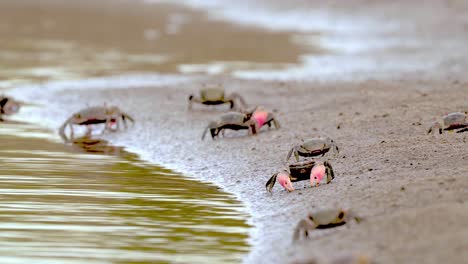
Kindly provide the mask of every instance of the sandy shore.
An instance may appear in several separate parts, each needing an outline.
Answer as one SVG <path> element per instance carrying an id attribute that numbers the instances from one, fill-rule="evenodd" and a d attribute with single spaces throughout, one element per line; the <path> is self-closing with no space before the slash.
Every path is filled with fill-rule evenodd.
<path id="1" fill-rule="evenodd" d="M 169 87 L 89 91 L 71 91 L 48 94 L 37 100 L 55 100 L 49 108 L 34 114 L 55 117 L 78 108 L 82 101 L 100 105 L 105 97 L 109 103 L 117 104 L 130 113 L 138 120 L 137 125 L 128 132 L 105 136 L 111 141 L 140 152 L 144 158 L 218 185 L 235 194 L 247 205 L 256 228 L 252 234 L 253 251 L 245 260 L 249 263 L 284 263 L 294 255 L 310 254 L 328 256 L 341 252 L 361 252 L 374 256 L 382 263 L 462 263 L 466 257 L 467 235 L 466 222 L 468 218 L 467 197 L 467 135 L 450 133 L 439 136 L 426 136 L 425 132 L 428 125 L 443 112 L 461 108 L 466 104 L 467 83 L 423 82 L 416 80 L 401 80 L 389 82 L 370 81 L 359 83 L 288 83 L 241 81 L 228 78 L 217 78 L 230 90 L 236 90 L 246 95 L 251 104 L 261 104 L 278 109 L 277 116 L 283 127 L 279 130 L 264 131 L 255 137 L 232 134 L 227 138 L 216 141 L 200 141 L 200 135 L 209 120 L 218 114 L 214 111 L 202 111 L 186 112 L 186 95 L 196 91 L 201 81 Z M 300 182 L 296 192 L 287 193 L 277 186 L 272 195 L 265 192 L 264 185 L 268 178 L 282 166 L 287 151 L 298 138 L 327 135 L 338 141 L 342 150 L 341 157 L 332 161 L 338 177 L 332 184 L 314 188 L 300 189 Z M 331 207 L 337 204 L 351 208 L 367 220 L 361 224 L 317 233 L 310 242 L 291 248 L 292 230 L 297 221 L 306 215 L 310 209 Z"/>
<path id="2" fill-rule="evenodd" d="M 463 49 L 468 38 L 464 17 L 468 11 L 462 1 L 427 1 L 460 5 L 441 9 L 439 5 L 427 6 L 422 10 L 415 4 L 389 4 L 376 1 L 372 6 L 360 9 L 359 13 L 372 10 L 383 12 L 377 14 L 413 26 L 402 30 L 399 41 L 410 35 L 424 44 L 410 47 L 403 42 L 390 48 L 360 54 L 348 59 L 373 58 L 379 75 L 375 78 L 370 72 L 354 73 L 339 81 L 246 81 L 225 76 L 217 77 L 195 76 L 193 81 L 170 85 L 121 89 L 68 89 L 61 91 L 31 91 L 26 95 L 19 89 L 13 93 L 26 99 L 45 104 L 45 108 L 30 110 L 25 114 L 36 119 L 40 118 L 52 128 L 57 128 L 68 115 L 87 104 L 101 104 L 105 101 L 117 105 L 135 117 L 137 124 L 127 132 L 104 136 L 109 140 L 141 154 L 143 158 L 213 183 L 238 196 L 247 205 L 254 227 L 251 235 L 252 251 L 245 259 L 245 263 L 282 263 L 314 256 L 324 258 L 344 253 L 363 253 L 371 256 L 380 263 L 464 263 L 468 257 L 468 230 L 466 226 L 468 219 L 468 134 L 447 133 L 435 136 L 424 134 L 429 125 L 446 112 L 462 110 L 468 106 L 468 78 L 463 74 L 467 66 L 468 51 Z M 196 92 L 203 83 L 220 83 L 229 91 L 236 91 L 244 95 L 250 104 L 277 110 L 276 115 L 283 128 L 279 130 L 265 130 L 253 137 L 232 133 L 218 141 L 201 141 L 200 136 L 208 121 L 215 118 L 220 112 L 196 107 L 196 111 L 187 112 L 187 95 Z M 302 138 L 328 135 L 338 142 L 342 150 L 339 158 L 332 160 L 337 177 L 331 184 L 312 189 L 298 182 L 296 192 L 287 193 L 277 186 L 272 195 L 266 192 L 264 186 L 269 177 L 282 167 L 287 151 Z M 310 241 L 291 245 L 292 231 L 296 223 L 312 209 L 333 207 L 338 205 L 350 208 L 367 220 L 358 225 L 314 232 Z M 406 56 L 411 61 L 427 61 L 429 71 L 411 70 L 392 71 L 384 65 L 405 65 Z M 356 8 L 368 1 L 354 1 L 344 7 L 324 6 L 334 12 Z M 386 70 L 378 71 L 380 64 Z M 411 14 L 418 9 L 418 15 Z"/>

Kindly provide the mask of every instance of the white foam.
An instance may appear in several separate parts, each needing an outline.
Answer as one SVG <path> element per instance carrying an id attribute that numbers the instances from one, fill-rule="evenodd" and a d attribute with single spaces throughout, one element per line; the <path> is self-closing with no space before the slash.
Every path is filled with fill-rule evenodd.
<path id="1" fill-rule="evenodd" d="M 384 20 L 375 16 L 353 13 L 344 13 L 336 10 L 305 7 L 298 8 L 291 4 L 289 8 L 277 8 L 274 4 L 266 5 L 254 1 L 240 0 L 236 1 L 224 0 L 141 0 L 147 4 L 172 3 L 181 4 L 199 10 L 205 11 L 210 19 L 228 21 L 236 24 L 261 27 L 273 31 L 282 31 L 295 32 L 290 40 L 300 46 L 322 47 L 327 50 L 328 54 L 307 54 L 302 56 L 297 64 L 284 67 L 279 67 L 227 70 L 228 66 L 224 63 L 210 63 L 202 65 L 181 65 L 178 70 L 183 73 L 196 73 L 217 74 L 229 72 L 235 77 L 245 79 L 280 80 L 341 79 L 356 79 L 356 75 L 364 78 L 380 77 L 386 71 L 401 73 L 409 71 L 431 70 L 435 63 L 428 63 L 417 56 L 401 56 L 397 54 L 390 63 L 375 55 L 381 52 L 387 52 L 393 49 L 415 50 L 422 47 L 427 48 L 424 43 L 417 39 L 406 36 L 393 36 L 388 32 L 400 32 L 405 22 L 391 19 Z"/>
<path id="2" fill-rule="evenodd" d="M 337 32 L 359 32 L 372 30 L 377 31 L 396 29 L 401 26 L 398 21 L 376 21 L 376 19 L 368 16 L 360 16 L 345 14 L 332 14 L 329 10 L 306 7 L 284 9 L 286 8 L 277 8 L 273 5 L 263 5 L 254 1 L 211 0 L 141 0 L 145 3 L 150 4 L 167 3 L 184 5 L 196 9 L 207 11 L 210 19 L 229 21 L 238 24 L 262 27 L 270 30 L 277 31 L 316 32 L 318 31 Z"/>
<path id="3" fill-rule="evenodd" d="M 172 74 L 135 74 L 131 75 L 125 75 L 102 77 L 77 80 L 58 81 L 54 81 L 42 84 L 34 84 L 19 86 L 7 93 L 20 100 L 33 101 L 35 97 L 47 91 L 52 92 L 72 89 L 76 90 L 91 89 L 95 90 L 98 89 L 107 89 L 111 87 L 114 89 L 123 89 L 145 87 L 151 86 L 152 87 L 158 87 L 187 82 L 199 78 L 194 76 L 184 76 Z"/>

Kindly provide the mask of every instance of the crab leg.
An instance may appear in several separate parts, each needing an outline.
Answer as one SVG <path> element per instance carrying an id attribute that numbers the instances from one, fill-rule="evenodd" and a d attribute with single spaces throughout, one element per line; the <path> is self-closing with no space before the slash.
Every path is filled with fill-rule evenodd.
<path id="1" fill-rule="evenodd" d="M 256 121 L 255 121 L 251 119 L 245 123 L 248 124 L 249 128 L 249 132 L 250 130 L 253 136 L 254 135 L 257 133 L 258 129 L 258 127 Z"/>
<path id="2" fill-rule="evenodd" d="M 201 139 L 204 140 L 206 133 L 210 130 L 213 140 L 214 138 L 214 137 L 218 135 L 219 131 L 219 129 L 215 128 L 219 125 L 215 122 L 210 122 L 206 128 L 205 129 L 202 135 Z"/>
<path id="3" fill-rule="evenodd" d="M 126 129 L 127 127 L 126 119 L 127 119 L 132 122 L 132 126 L 135 122 L 134 118 L 127 114 L 122 113 L 121 117 L 123 122 L 125 126 Z"/>
<path id="4" fill-rule="evenodd" d="M 86 131 L 86 136 L 88 136 L 88 137 L 92 135 L 92 129 L 90 125 L 86 125 L 87 133 Z"/>
<path id="5" fill-rule="evenodd" d="M 59 129 L 59 134 L 65 142 L 69 142 L 73 137 L 73 128 L 71 124 L 72 116 L 65 121 Z M 65 130 L 67 126 L 68 124 L 70 127 L 70 139 L 68 139 L 65 133 Z"/>
<path id="6" fill-rule="evenodd" d="M 266 186 L 267 191 L 271 193 L 274 186 L 276 182 L 276 179 L 278 175 L 278 173 L 276 173 L 267 181 Z"/>
<path id="7" fill-rule="evenodd" d="M 231 100 L 233 101 L 237 99 L 241 104 L 243 109 L 247 108 L 247 104 L 242 96 L 241 96 L 237 93 L 233 92 L 235 93 L 231 93 L 229 97 L 226 98 L 228 101 Z M 235 106 L 233 105 L 235 104 L 231 103 L 231 109 Z"/>
<path id="8" fill-rule="evenodd" d="M 441 134 L 443 133 L 443 132 L 441 124 L 438 122 L 436 122 L 428 129 L 427 134 L 431 134 L 435 133 L 436 130 L 438 130 L 440 135 Z"/>
<path id="9" fill-rule="evenodd" d="M 287 161 L 289 160 L 293 152 L 297 162 L 298 160 L 299 162 L 299 154 L 300 152 L 305 153 L 306 153 L 309 151 L 301 146 L 296 146 L 292 148 L 289 152 L 287 157 Z"/>
<path id="10" fill-rule="evenodd" d="M 293 240 L 294 242 L 299 240 L 303 237 L 307 239 L 309 235 L 309 231 L 316 229 L 317 225 L 316 223 L 305 219 L 301 219 L 303 220 L 300 220 L 296 227 L 295 227 L 293 235 Z M 303 236 L 300 235 L 303 234 Z"/>
<path id="11" fill-rule="evenodd" d="M 202 103 L 202 100 L 200 98 L 193 96 L 195 95 L 190 95 L 188 99 L 189 100 L 188 109 L 189 110 L 193 109 L 192 108 L 192 102 L 201 103 Z"/>
<path id="12" fill-rule="evenodd" d="M 326 169 L 325 172 L 327 176 L 327 184 L 328 184 L 335 178 L 333 169 L 332 168 L 331 164 L 327 161 L 326 162 L 325 160 L 324 165 Z"/>
<path id="13" fill-rule="evenodd" d="M 272 120 L 276 129 L 279 129 L 280 127 L 280 126 L 279 122 L 275 119 L 273 118 Z"/>
<path id="14" fill-rule="evenodd" d="M 295 157 L 296 155 L 296 151 L 297 153 L 296 148 L 297 147 L 292 147 L 294 148 L 291 148 L 287 155 L 286 162 L 289 161 L 289 160 L 292 155 L 294 151 L 295 153 Z"/>
<path id="15" fill-rule="evenodd" d="M 339 154 L 339 149 L 337 145 L 333 145 L 332 147 L 332 151 L 333 151 L 335 156 Z"/>
<path id="16" fill-rule="evenodd" d="M 4 108 L 7 103 L 9 99 L 5 97 L 5 99 L 4 97 L 1 101 L 0 99 L 0 117 L 1 119 L 1 115 L 4 114 L 5 114 Z M 1 99 L 1 95 L 0 97 Z"/>

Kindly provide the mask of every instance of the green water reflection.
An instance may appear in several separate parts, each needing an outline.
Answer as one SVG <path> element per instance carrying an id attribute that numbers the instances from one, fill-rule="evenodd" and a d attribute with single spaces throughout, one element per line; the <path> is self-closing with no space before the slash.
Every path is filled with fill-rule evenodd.
<path id="1" fill-rule="evenodd" d="M 30 125 L 13 123 L 0 123 L 0 254 L 0 263 L 217 263 L 240 262 L 248 249 L 246 216 L 240 204 L 229 195 L 218 191 L 214 186 L 183 178 L 173 172 L 139 161 L 136 156 L 116 147 L 112 147 L 101 141 L 83 141 L 70 147 L 53 141 L 50 132 L 40 130 Z"/>

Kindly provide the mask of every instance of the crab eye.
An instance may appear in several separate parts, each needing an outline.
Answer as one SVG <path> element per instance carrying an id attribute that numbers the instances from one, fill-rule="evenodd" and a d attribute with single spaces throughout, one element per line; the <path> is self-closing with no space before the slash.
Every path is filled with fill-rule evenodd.
<path id="1" fill-rule="evenodd" d="M 344 212 L 340 212 L 340 214 L 338 216 L 339 219 L 342 219 L 344 216 Z"/>
<path id="2" fill-rule="evenodd" d="M 311 216 L 307 217 L 312 221 L 314 221 L 314 218 Z"/>

